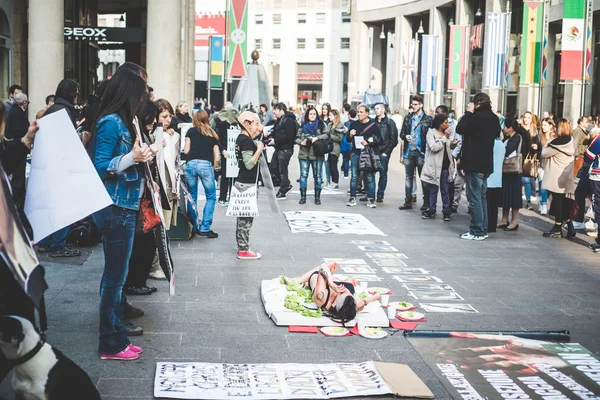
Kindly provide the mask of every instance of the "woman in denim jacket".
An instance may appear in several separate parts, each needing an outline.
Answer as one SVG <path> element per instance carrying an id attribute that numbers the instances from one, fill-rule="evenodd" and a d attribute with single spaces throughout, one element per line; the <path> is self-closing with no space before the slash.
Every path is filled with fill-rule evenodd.
<path id="1" fill-rule="evenodd" d="M 103 235 L 105 265 L 100 288 L 100 320 L 99 353 L 101 359 L 133 360 L 138 358 L 142 348 L 131 345 L 128 339 L 126 329 L 123 324 L 123 307 L 126 300 L 122 293 L 127 274 L 134 239 L 137 216 L 145 185 L 142 163 L 152 160 L 154 153 L 150 147 L 142 141 L 134 120 L 147 98 L 146 83 L 140 76 L 129 70 L 118 70 L 109 82 L 104 95 L 96 128 L 94 152 L 94 165 L 112 199 L 114 204 L 94 214 L 94 220 Z"/>

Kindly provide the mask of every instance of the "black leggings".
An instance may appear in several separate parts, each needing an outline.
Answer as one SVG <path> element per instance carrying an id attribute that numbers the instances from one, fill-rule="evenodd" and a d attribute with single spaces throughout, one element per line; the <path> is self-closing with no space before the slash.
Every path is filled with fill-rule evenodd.
<path id="1" fill-rule="evenodd" d="M 149 275 L 151 269 L 157 246 L 154 231 L 144 234 L 136 233 L 134 240 L 133 247 L 129 263 L 129 269 L 125 287 L 141 287 L 146 286 L 146 281 Z"/>
<path id="2" fill-rule="evenodd" d="M 555 217 L 555 223 L 558 224 L 570 220 L 570 201 L 566 197 L 564 193 L 557 193 L 549 192 L 552 196 L 552 200 L 550 208 L 549 213 Z"/>
<path id="3" fill-rule="evenodd" d="M 329 153 L 328 158 L 328 164 L 330 172 L 332 182 L 338 185 L 339 181 L 338 158 L 339 157 L 331 153 Z"/>

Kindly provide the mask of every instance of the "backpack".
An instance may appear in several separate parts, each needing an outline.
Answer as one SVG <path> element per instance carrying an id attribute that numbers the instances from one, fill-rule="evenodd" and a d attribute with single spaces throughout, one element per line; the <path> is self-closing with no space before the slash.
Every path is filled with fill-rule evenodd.
<path id="1" fill-rule="evenodd" d="M 67 242 L 74 243 L 79 247 L 85 247 L 94 246 L 102 240 L 102 235 L 95 224 L 92 218 L 89 217 L 77 222 L 72 225 L 67 236 Z"/>

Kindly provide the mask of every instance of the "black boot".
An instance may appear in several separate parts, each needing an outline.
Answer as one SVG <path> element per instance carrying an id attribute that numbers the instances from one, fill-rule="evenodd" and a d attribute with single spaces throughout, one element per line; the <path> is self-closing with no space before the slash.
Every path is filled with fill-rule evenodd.
<path id="1" fill-rule="evenodd" d="M 554 225 L 550 231 L 543 233 L 543 237 L 559 238 L 562 236 L 562 232 L 561 225 L 563 224 L 554 224 Z"/>
<path id="2" fill-rule="evenodd" d="M 576 232 L 574 228 L 573 223 L 572 221 L 568 221 L 567 224 L 567 233 L 566 238 L 572 238 L 576 236 Z"/>
<path id="3" fill-rule="evenodd" d="M 320 201 L 321 191 L 323 189 L 315 189 L 315 204 L 317 205 L 321 205 L 321 199 Z"/>
<path id="4" fill-rule="evenodd" d="M 301 198 L 300 199 L 299 204 L 305 204 L 306 202 L 306 193 L 307 189 L 305 188 L 301 188 L 300 190 L 300 194 Z"/>

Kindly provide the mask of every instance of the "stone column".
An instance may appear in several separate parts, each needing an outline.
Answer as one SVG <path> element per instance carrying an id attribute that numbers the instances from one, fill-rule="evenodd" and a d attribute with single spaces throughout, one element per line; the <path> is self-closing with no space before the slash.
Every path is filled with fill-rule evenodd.
<path id="1" fill-rule="evenodd" d="M 180 99 L 183 84 L 181 74 L 181 67 L 183 60 L 181 60 L 182 29 L 181 12 L 181 0 L 172 1 L 167 8 L 162 0 L 148 0 L 147 25 L 147 42 L 146 67 L 148 74 L 148 84 L 154 88 L 154 92 L 157 99 L 167 99 L 174 107 Z"/>
<path id="2" fill-rule="evenodd" d="M 350 52 L 349 65 L 348 94 L 348 101 L 351 102 L 353 98 L 360 96 L 362 99 L 362 93 L 369 87 L 370 77 L 370 60 L 369 53 L 371 50 L 369 47 L 369 29 L 364 22 L 352 20 L 351 25 Z"/>
<path id="3" fill-rule="evenodd" d="M 398 81 L 398 90 L 400 101 L 400 106 L 401 112 L 405 114 L 407 112 L 413 93 L 403 92 L 402 83 L 402 55 L 405 50 L 405 42 L 414 39 L 414 34 L 411 26 L 408 20 L 403 16 L 399 16 L 396 22 L 397 27 L 396 40 L 398 43 L 397 51 Z"/>
<path id="4" fill-rule="evenodd" d="M 28 48 L 28 86 L 25 91 L 29 98 L 29 120 L 34 119 L 37 112 L 45 107 L 45 96 L 55 93 L 59 82 L 64 78 L 64 0 L 29 0 Z"/>

